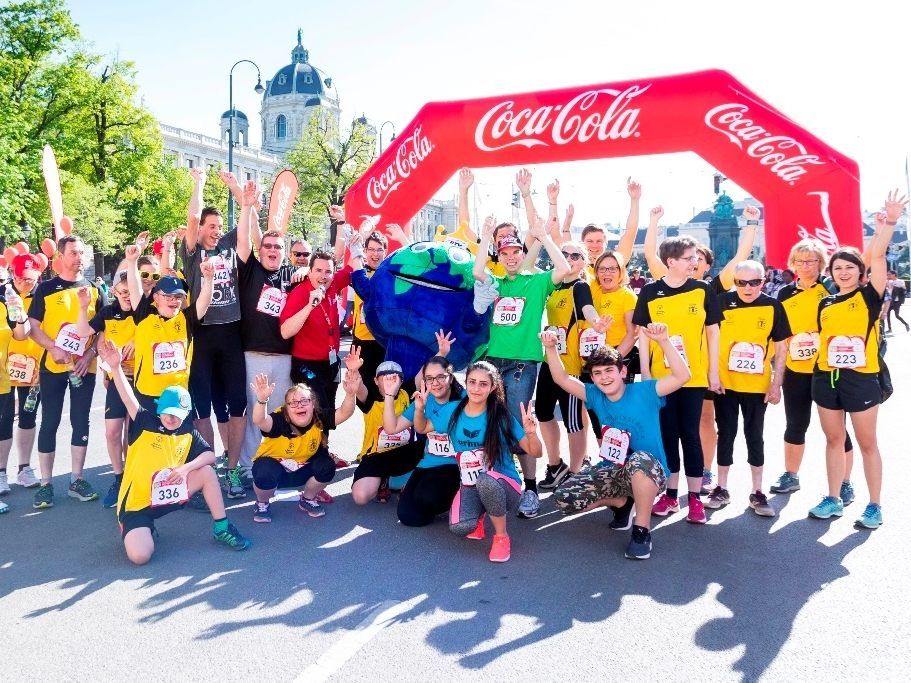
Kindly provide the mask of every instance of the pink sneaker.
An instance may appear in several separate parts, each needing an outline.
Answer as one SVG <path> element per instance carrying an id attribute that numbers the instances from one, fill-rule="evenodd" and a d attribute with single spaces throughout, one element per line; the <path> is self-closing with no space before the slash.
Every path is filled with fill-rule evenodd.
<path id="1" fill-rule="evenodd" d="M 484 521 L 484 515 L 482 514 L 479 519 L 475 530 L 470 533 L 466 535 L 466 538 L 474 540 L 483 540 L 486 536 Z"/>
<path id="2" fill-rule="evenodd" d="M 489 560 L 493 562 L 505 562 L 509 560 L 511 555 L 511 548 L 510 537 L 507 535 L 495 535 L 493 541 L 489 556 Z"/>
<path id="3" fill-rule="evenodd" d="M 671 513 L 680 512 L 679 503 L 677 499 L 672 498 L 666 494 L 662 494 L 652 508 L 652 515 L 664 517 Z"/>
<path id="4" fill-rule="evenodd" d="M 330 504 L 334 502 L 334 498 L 325 490 L 321 490 L 316 494 L 315 499 L 321 503 Z"/>
<path id="5" fill-rule="evenodd" d="M 688 497 L 688 507 L 687 522 L 695 524 L 705 524 L 707 520 L 704 506 L 701 500 L 693 494 Z"/>

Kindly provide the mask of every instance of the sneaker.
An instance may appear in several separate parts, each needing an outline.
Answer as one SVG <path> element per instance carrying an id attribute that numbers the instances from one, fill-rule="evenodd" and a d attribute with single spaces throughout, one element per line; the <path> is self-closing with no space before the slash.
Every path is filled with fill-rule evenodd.
<path id="1" fill-rule="evenodd" d="M 240 477 L 242 486 L 245 490 L 252 491 L 254 487 L 254 481 L 252 475 L 251 470 L 243 468 L 241 468 L 241 473 Z"/>
<path id="2" fill-rule="evenodd" d="M 299 498 L 299 509 L 302 511 L 307 513 L 311 518 L 319 518 L 325 515 L 325 511 L 317 500 L 308 498 L 304 496 L 303 492 L 301 492 Z"/>
<path id="3" fill-rule="evenodd" d="M 778 494 L 794 492 L 800 490 L 799 476 L 786 471 L 779 478 L 777 482 L 770 487 L 770 492 Z"/>
<path id="4" fill-rule="evenodd" d="M 98 494 L 88 482 L 84 479 L 80 478 L 70 484 L 67 494 L 68 496 L 76 498 L 83 502 L 93 501 L 98 499 Z"/>
<path id="5" fill-rule="evenodd" d="M 228 455 L 227 451 L 225 450 L 222 455 L 216 457 L 214 468 L 219 479 L 225 480 L 227 471 Z"/>
<path id="6" fill-rule="evenodd" d="M 0 514 L 3 514 L 8 512 L 10 508 L 9 507 L 6 503 L 2 502 L 0 502 Z"/>
<path id="7" fill-rule="evenodd" d="M 561 461 L 558 465 L 552 468 L 549 464 L 546 468 L 545 478 L 537 486 L 543 490 L 555 490 L 570 473 L 568 465 Z"/>
<path id="8" fill-rule="evenodd" d="M 843 504 L 840 499 L 830 496 L 825 496 L 819 504 L 809 510 L 808 516 L 818 519 L 827 519 L 833 517 L 841 517 L 843 513 Z"/>
<path id="9" fill-rule="evenodd" d="M 762 492 L 757 490 L 749 496 L 749 505 L 757 515 L 767 517 L 775 517 L 775 511 L 769 503 L 767 497 Z"/>
<path id="10" fill-rule="evenodd" d="M 185 506 L 188 509 L 195 511 L 209 513 L 210 510 L 201 491 L 199 491 L 190 496 Z"/>
<path id="11" fill-rule="evenodd" d="M 229 523 L 226 530 L 219 532 L 213 532 L 213 537 L 217 542 L 239 551 L 247 550 L 253 543 L 241 534 L 233 524 Z"/>
<path id="12" fill-rule="evenodd" d="M 227 490 L 226 494 L 227 498 L 231 499 L 244 498 L 246 495 L 241 477 L 242 473 L 240 466 L 236 466 L 235 468 L 226 470 L 226 480 Z"/>
<path id="13" fill-rule="evenodd" d="M 664 517 L 671 513 L 680 512 L 679 503 L 677 499 L 671 497 L 666 494 L 662 494 L 653 506 L 651 513 L 653 515 Z"/>
<path id="14" fill-rule="evenodd" d="M 482 514 L 479 518 L 478 523 L 475 530 L 466 535 L 466 538 L 474 540 L 482 540 L 486 537 L 486 533 L 484 521 L 485 516 L 482 512 Z"/>
<path id="15" fill-rule="evenodd" d="M 702 478 L 701 493 L 707 495 L 712 491 L 713 487 L 713 473 L 709 469 L 704 469 Z"/>
<path id="16" fill-rule="evenodd" d="M 630 496 L 627 501 L 623 506 L 610 508 L 614 511 L 614 518 L 609 524 L 609 529 L 617 531 L 623 531 L 628 530 L 632 527 L 633 519 L 634 500 Z"/>
<path id="17" fill-rule="evenodd" d="M 333 496 L 324 490 L 320 490 L 315 497 L 317 501 L 321 503 L 330 504 L 334 502 Z"/>
<path id="18" fill-rule="evenodd" d="M 350 467 L 350 463 L 344 459 L 340 457 L 335 453 L 330 452 L 330 455 L 335 463 L 337 469 Z"/>
<path id="19" fill-rule="evenodd" d="M 840 488 L 840 497 L 844 506 L 847 506 L 854 502 L 855 496 L 854 488 L 850 481 L 843 481 Z"/>
<path id="20" fill-rule="evenodd" d="M 40 482 L 36 476 L 32 467 L 26 467 L 17 474 L 17 484 L 25 488 L 34 488 L 39 486 Z"/>
<path id="21" fill-rule="evenodd" d="M 526 489 L 522 494 L 519 503 L 517 513 L 517 517 L 529 519 L 535 517 L 539 514 L 540 504 L 539 498 L 536 492 Z"/>
<path id="22" fill-rule="evenodd" d="M 688 495 L 688 507 L 687 522 L 694 524 L 705 524 L 707 520 L 704 506 L 700 498 L 694 495 Z"/>
<path id="23" fill-rule="evenodd" d="M 0 495 L 4 495 L 9 494 L 11 490 L 8 483 L 8 475 L 5 471 L 0 473 Z"/>
<path id="24" fill-rule="evenodd" d="M 33 508 L 40 509 L 53 507 L 54 503 L 54 492 L 52 484 L 47 484 L 43 485 L 40 485 L 35 494 L 33 504 Z"/>
<path id="25" fill-rule="evenodd" d="M 731 500 L 728 490 L 716 485 L 709 495 L 704 505 L 706 507 L 713 509 L 719 509 L 729 504 Z"/>
<path id="26" fill-rule="evenodd" d="M 119 496 L 121 479 L 115 478 L 114 482 L 110 486 L 103 500 L 102 505 L 105 508 L 113 508 L 116 506 Z"/>
<path id="27" fill-rule="evenodd" d="M 509 560 L 511 555 L 511 544 L 509 535 L 497 535 L 494 536 L 489 556 L 490 562 L 505 562 Z"/>
<path id="28" fill-rule="evenodd" d="M 268 523 L 272 521 L 272 518 L 269 503 L 262 503 L 257 501 L 254 505 L 254 512 L 253 521 L 257 523 Z"/>
<path id="29" fill-rule="evenodd" d="M 642 528 L 634 528 L 625 552 L 626 559 L 644 560 L 649 558 L 652 549 L 651 534 L 647 530 L 643 533 Z"/>
<path id="30" fill-rule="evenodd" d="M 868 529 L 875 529 L 883 524 L 881 507 L 877 504 L 870 503 L 865 508 L 862 514 L 855 522 L 855 527 L 862 527 Z"/>
<path id="31" fill-rule="evenodd" d="M 380 486 L 377 493 L 377 501 L 384 504 L 388 502 L 391 497 L 392 493 L 391 489 L 389 485 L 389 479 L 385 477 L 381 479 Z"/>

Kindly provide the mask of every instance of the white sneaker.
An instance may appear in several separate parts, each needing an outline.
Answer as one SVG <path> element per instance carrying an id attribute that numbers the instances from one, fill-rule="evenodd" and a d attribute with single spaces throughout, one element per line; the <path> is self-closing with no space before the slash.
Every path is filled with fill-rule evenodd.
<path id="1" fill-rule="evenodd" d="M 9 511 L 9 507 L 6 503 L 2 502 L 0 502 L 0 515 Z"/>
<path id="2" fill-rule="evenodd" d="M 0 495 L 5 495 L 10 493 L 10 488 L 8 484 L 8 477 L 7 472 L 0 472 Z"/>
<path id="3" fill-rule="evenodd" d="M 40 483 L 34 472 L 33 467 L 27 467 L 17 474 L 17 484 L 25 488 L 36 488 Z"/>
<path id="4" fill-rule="evenodd" d="M 537 516 L 539 512 L 540 506 L 539 498 L 536 492 L 526 489 L 521 496 L 517 512 L 517 516 L 521 518 L 533 518 Z"/>

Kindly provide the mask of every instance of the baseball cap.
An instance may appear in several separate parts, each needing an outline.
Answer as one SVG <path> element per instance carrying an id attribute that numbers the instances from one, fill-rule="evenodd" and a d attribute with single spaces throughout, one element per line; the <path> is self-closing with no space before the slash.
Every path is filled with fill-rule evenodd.
<path id="1" fill-rule="evenodd" d="M 40 276 L 41 268 L 39 264 L 31 254 L 20 254 L 13 259 L 12 268 L 15 277 L 26 277 L 28 276 L 36 278 Z M 25 274 L 30 272 L 30 276 Z"/>
<path id="2" fill-rule="evenodd" d="M 399 364 L 393 361 L 383 361 L 377 368 L 375 375 L 377 377 L 393 374 L 397 374 L 403 377 L 403 369 Z"/>
<path id="3" fill-rule="evenodd" d="M 152 292 L 160 292 L 164 294 L 178 294 L 187 295 L 187 284 L 182 280 L 174 276 L 162 276 L 152 290 Z"/>
<path id="4" fill-rule="evenodd" d="M 159 415 L 166 414 L 174 416 L 184 420 L 190 413 L 192 406 L 191 398 L 188 390 L 178 385 L 174 385 L 166 388 L 155 402 L 157 406 L 157 412 Z"/>
<path id="5" fill-rule="evenodd" d="M 518 240 L 516 236 L 512 234 L 508 234 L 501 237 L 497 242 L 497 251 L 498 253 L 505 249 L 517 247 L 520 248 L 523 246 L 522 242 Z"/>

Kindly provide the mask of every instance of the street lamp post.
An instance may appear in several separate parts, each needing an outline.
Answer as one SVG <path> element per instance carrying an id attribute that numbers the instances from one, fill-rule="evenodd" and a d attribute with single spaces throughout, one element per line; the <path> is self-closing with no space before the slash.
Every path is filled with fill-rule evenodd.
<path id="1" fill-rule="evenodd" d="M 258 95 L 262 95 L 266 91 L 261 82 L 261 73 L 257 64 L 251 60 L 243 59 L 236 62 L 231 68 L 229 72 L 229 129 L 228 152 L 228 172 L 233 173 L 234 124 L 235 113 L 233 101 L 233 71 L 236 66 L 241 63 L 248 63 L 254 66 L 257 71 L 257 83 L 254 90 Z M 229 190 L 228 201 L 228 223 L 229 229 L 233 229 L 234 223 L 234 201 L 233 196 Z"/>
<path id="2" fill-rule="evenodd" d="M 395 126 L 393 122 L 387 120 L 383 122 L 380 126 L 379 131 L 379 153 L 382 154 L 383 150 L 383 130 L 385 125 L 389 124 L 392 128 L 392 136 L 390 142 L 394 140 L 396 136 Z"/>

